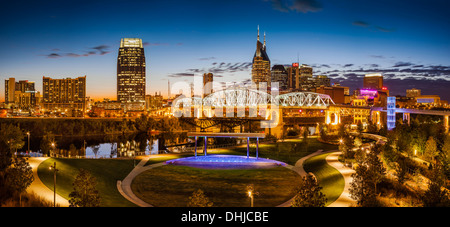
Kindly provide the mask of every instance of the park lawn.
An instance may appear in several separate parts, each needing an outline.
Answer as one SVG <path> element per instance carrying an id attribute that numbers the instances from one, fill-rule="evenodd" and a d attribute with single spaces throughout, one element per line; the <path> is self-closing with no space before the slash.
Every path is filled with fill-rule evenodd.
<path id="1" fill-rule="evenodd" d="M 101 198 L 101 207 L 134 207 L 136 206 L 122 196 L 117 189 L 117 180 L 123 180 L 134 167 L 134 161 L 131 159 L 68 159 L 50 158 L 41 163 L 38 168 L 38 175 L 42 182 L 53 191 L 53 184 L 54 180 L 53 175 L 53 171 L 49 170 L 49 166 L 56 162 L 56 166 L 59 171 L 57 173 L 57 177 L 56 190 L 58 194 L 67 199 L 69 199 L 69 195 L 73 190 L 73 186 L 72 184 L 79 172 L 80 167 L 87 170 L 96 178 L 97 185 L 97 189 Z M 136 160 L 136 165 L 137 163 L 141 160 Z"/>
<path id="2" fill-rule="evenodd" d="M 326 207 L 327 206 L 339 198 L 344 189 L 345 183 L 344 179 L 340 172 L 331 166 L 326 163 L 326 158 L 329 154 L 323 154 L 312 157 L 308 159 L 304 162 L 303 166 L 306 172 L 312 172 L 316 177 L 319 183 L 322 188 L 322 193 L 324 193 L 327 199 Z"/>
<path id="3" fill-rule="evenodd" d="M 192 167 L 172 165 L 166 165 L 145 171 L 136 177 L 132 183 L 131 187 L 134 193 L 140 198 L 150 204 L 157 207 L 186 207 L 189 198 L 195 190 L 199 189 L 203 190 L 205 194 L 213 203 L 213 207 L 250 207 L 250 200 L 246 192 L 247 185 L 253 184 L 256 192 L 258 192 L 254 199 L 254 206 L 263 207 L 270 207 L 277 206 L 291 199 L 294 195 L 294 189 L 299 186 L 301 179 L 299 175 L 293 171 L 284 167 L 279 167 L 255 169 L 201 169 Z"/>

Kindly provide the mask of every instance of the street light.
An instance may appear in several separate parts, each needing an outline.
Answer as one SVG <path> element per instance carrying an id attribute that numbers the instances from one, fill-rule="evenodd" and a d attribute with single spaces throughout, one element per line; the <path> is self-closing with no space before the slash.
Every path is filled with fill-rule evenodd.
<path id="1" fill-rule="evenodd" d="M 28 146 L 27 155 L 30 151 L 30 132 L 25 133 L 27 134 L 28 138 Z"/>
<path id="2" fill-rule="evenodd" d="M 248 195 L 251 199 L 251 207 L 253 207 L 253 194 L 251 190 L 249 190 L 248 193 Z"/>
<path id="3" fill-rule="evenodd" d="M 54 162 L 53 166 L 50 166 L 49 169 L 52 170 L 53 170 L 54 174 L 54 207 L 56 207 L 56 172 L 59 171 L 56 167 L 56 162 Z M 53 146 L 53 143 L 52 144 Z"/>
<path id="4" fill-rule="evenodd" d="M 52 152 L 53 156 L 55 156 L 54 151 L 55 147 L 55 143 L 52 142 L 51 144 L 52 148 Z"/>

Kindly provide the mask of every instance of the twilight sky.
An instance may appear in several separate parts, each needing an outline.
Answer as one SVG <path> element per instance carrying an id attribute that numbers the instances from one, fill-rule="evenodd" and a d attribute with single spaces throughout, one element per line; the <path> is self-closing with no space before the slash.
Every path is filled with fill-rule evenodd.
<path id="1" fill-rule="evenodd" d="M 331 77 L 333 82 L 339 82 L 353 90 L 362 86 L 362 77 L 368 73 L 383 73 L 386 87 L 391 91 L 391 95 L 405 95 L 405 90 L 412 87 L 422 89 L 422 94 L 436 94 L 450 101 L 450 38 L 450 2 L 443 0 L 376 1 L 350 0 L 228 0 L 224 1 L 180 0 L 145 1 L 141 0 L 74 0 L 56 1 L 52 0 L 30 1 L 15 0 L 2 3 L 0 10 L 0 101 L 4 100 L 4 80 L 12 76 L 19 80 L 35 81 L 37 90 L 42 92 L 42 76 L 49 76 L 55 78 L 77 77 L 87 75 L 87 96 L 98 100 L 104 97 L 116 98 L 116 60 L 121 37 L 134 37 L 143 39 L 147 66 L 147 94 L 161 91 L 165 97 L 167 93 L 167 79 L 172 83 L 179 81 L 193 81 L 193 76 L 212 71 L 218 82 L 239 82 L 251 79 L 251 63 L 256 47 L 256 27 L 260 26 L 261 37 L 266 31 L 267 51 L 272 64 L 290 64 L 298 59 L 301 64 L 308 64 L 314 67 L 314 75 L 322 74 Z"/>

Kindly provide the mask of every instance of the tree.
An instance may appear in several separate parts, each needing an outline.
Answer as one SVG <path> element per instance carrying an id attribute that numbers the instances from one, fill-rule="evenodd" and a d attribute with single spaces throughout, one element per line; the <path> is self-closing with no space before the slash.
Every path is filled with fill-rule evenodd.
<path id="1" fill-rule="evenodd" d="M 437 146 L 436 142 L 433 137 L 430 136 L 426 143 L 425 152 L 425 158 L 430 161 L 431 161 L 438 155 L 437 150 Z"/>
<path id="2" fill-rule="evenodd" d="M 69 201 L 70 207 L 99 207 L 101 202 L 98 190 L 96 188 L 96 178 L 91 175 L 89 171 L 82 169 L 81 168 L 79 173 L 76 177 L 73 183 L 73 187 L 74 191 L 69 194 Z"/>
<path id="3" fill-rule="evenodd" d="M 436 165 L 436 166 L 433 170 L 432 176 L 430 179 L 429 185 L 427 190 L 422 197 L 423 206 L 426 207 L 446 207 L 450 206 L 450 202 L 449 195 L 446 190 L 443 186 L 445 185 L 445 175 L 443 174 L 443 170 L 442 165 Z"/>
<path id="4" fill-rule="evenodd" d="M 375 206 L 376 202 L 376 197 L 373 186 L 371 188 L 370 175 L 369 170 L 367 166 L 363 164 L 356 166 L 355 173 L 352 174 L 353 181 L 350 184 L 350 188 L 349 190 L 351 198 L 357 201 L 357 205 L 362 207 Z"/>
<path id="5" fill-rule="evenodd" d="M 26 189 L 34 180 L 33 172 L 31 167 L 25 158 L 19 157 L 14 157 L 13 160 L 12 164 L 6 171 L 8 186 L 14 191 L 18 193 L 19 193 L 19 204 L 21 204 L 21 196 L 22 194 Z"/>
<path id="6" fill-rule="evenodd" d="M 19 126 L 16 126 L 12 124 L 2 124 L 0 128 L 1 128 L 0 133 L 0 139 L 4 141 L 12 152 L 14 150 L 16 153 L 18 149 L 22 148 L 25 144 L 24 140 L 25 134 L 20 128 Z"/>
<path id="7" fill-rule="evenodd" d="M 43 154 L 45 155 L 49 155 L 51 150 L 53 149 L 52 145 L 50 144 L 55 143 L 55 139 L 54 135 L 50 132 L 47 132 L 43 137 L 40 144 L 40 148 Z"/>
<path id="8" fill-rule="evenodd" d="M 381 182 L 384 177 L 386 173 L 386 169 L 383 165 L 382 161 L 378 158 L 376 151 L 372 151 L 367 154 L 366 159 L 366 163 L 368 167 L 368 172 L 370 177 L 369 181 L 373 184 L 375 195 L 377 192 L 377 184 Z"/>
<path id="9" fill-rule="evenodd" d="M 292 207 L 324 207 L 327 201 L 327 199 L 323 193 L 321 192 L 322 188 L 318 184 L 315 178 L 312 174 L 308 174 L 308 175 L 303 177 L 302 179 L 302 183 L 297 192 L 291 204 Z"/>
<path id="10" fill-rule="evenodd" d="M 188 202 L 187 207 L 212 207 L 213 203 L 209 199 L 204 193 L 201 189 L 197 189 L 199 190 L 194 191 L 192 195 L 192 196 L 189 197 L 189 201 Z"/>

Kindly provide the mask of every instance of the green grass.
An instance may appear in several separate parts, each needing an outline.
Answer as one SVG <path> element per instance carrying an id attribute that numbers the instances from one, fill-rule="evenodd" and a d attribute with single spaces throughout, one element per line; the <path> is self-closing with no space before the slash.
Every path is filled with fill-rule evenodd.
<path id="1" fill-rule="evenodd" d="M 318 181 L 320 186 L 323 188 L 322 191 L 325 195 L 327 199 L 327 203 L 326 206 L 330 204 L 336 200 L 340 196 L 343 191 L 345 184 L 344 178 L 340 172 L 331 166 L 326 163 L 326 157 L 330 154 L 320 154 L 322 155 L 315 156 L 310 158 L 305 161 L 303 166 L 306 172 L 313 172 L 316 177 Z"/>
<path id="2" fill-rule="evenodd" d="M 80 168 L 88 170 L 95 178 L 96 176 L 97 186 L 101 199 L 101 207 L 123 207 L 136 206 L 124 198 L 117 189 L 117 180 L 123 180 L 134 167 L 133 160 L 123 159 L 65 159 L 49 158 L 38 166 L 38 173 L 39 177 L 44 184 L 52 190 L 53 190 L 53 171 L 49 170 L 49 166 L 56 162 L 56 166 L 59 170 L 57 173 L 57 177 L 56 190 L 58 194 L 67 199 L 69 194 L 74 190 L 72 184 Z M 136 160 L 136 164 L 140 161 Z"/>
<path id="3" fill-rule="evenodd" d="M 294 195 L 293 191 L 295 187 L 299 186 L 301 179 L 299 175 L 293 171 L 283 167 L 278 167 L 263 169 L 201 169 L 192 167 L 171 165 L 167 165 L 157 168 L 151 169 L 137 176 L 131 186 L 134 193 L 143 200 L 150 204 L 159 207 L 184 207 L 187 205 L 189 196 L 197 189 L 202 189 L 208 198 L 213 202 L 213 206 L 218 207 L 246 207 L 250 206 L 250 200 L 247 195 L 246 189 L 247 185 L 253 184 L 255 189 L 258 193 L 254 200 L 254 206 L 265 207 L 277 206 L 292 198 Z"/>
<path id="4" fill-rule="evenodd" d="M 58 159 L 52 158 L 43 162 L 38 168 L 39 177 L 46 186 L 53 190 L 53 172 L 48 169 L 55 161 L 59 170 L 57 174 L 57 193 L 68 200 L 68 194 L 74 190 L 72 184 L 80 168 L 89 170 L 97 180 L 97 188 L 102 199 L 101 207 L 126 207 L 135 205 L 121 196 L 116 187 L 117 180 L 123 180 L 134 167 L 133 160 L 121 159 Z M 219 194 L 235 193 L 240 190 L 245 190 L 245 186 L 257 179 L 262 179 L 255 182 L 261 191 L 260 202 L 255 197 L 255 206 L 276 206 L 289 199 L 293 196 L 290 191 L 295 183 L 299 182 L 299 176 L 292 171 L 282 167 L 279 168 L 248 170 L 215 170 L 221 172 L 227 171 L 227 174 L 211 174 L 221 177 L 213 179 L 224 179 L 227 190 L 222 190 L 222 188 L 216 188 L 217 192 L 211 191 L 206 193 L 215 197 Z M 260 144 L 259 153 L 259 157 L 268 158 L 285 162 L 293 166 L 297 160 L 320 149 L 325 151 L 330 150 L 337 149 L 337 146 L 322 143 L 313 138 L 308 138 L 308 146 L 304 146 L 300 139 L 281 142 L 277 145 L 273 143 L 271 144 Z M 168 155 L 159 155 L 151 158 L 145 165 L 148 165 L 169 160 L 194 155 L 192 154 L 172 154 Z M 246 147 L 239 147 L 230 149 L 217 149 L 208 151 L 208 154 L 223 154 L 246 155 Z M 234 200 L 240 201 L 234 204 L 228 206 L 247 206 L 249 202 L 244 192 L 244 195 L 234 195 Z M 196 171 L 183 169 L 187 172 L 201 176 L 210 175 L 212 170 L 200 170 Z M 214 201 L 215 205 L 222 206 L 228 203 L 220 198 L 218 201 Z M 191 176 L 184 174 L 179 175 L 187 178 L 181 182 L 189 183 L 187 179 L 195 178 L 196 175 Z M 250 149 L 250 155 L 254 157 L 256 149 L 253 144 Z M 274 196 L 278 188 L 283 188 L 282 195 Z M 299 147 L 296 152 L 291 152 L 291 148 L 295 143 Z M 164 184 L 157 182 L 153 182 L 163 188 Z M 169 184 L 164 190 L 171 190 Z M 183 201 L 181 206 L 185 206 L 187 201 Z M 327 180 L 321 184 L 327 186 Z M 167 181 L 171 179 L 162 179 L 161 182 Z M 168 199 L 161 197 L 160 199 L 167 201 Z M 187 199 L 186 191 L 183 198 Z M 140 161 L 141 160 L 136 160 L 136 164 Z M 191 190 L 193 187 L 185 189 Z M 313 172 L 322 170 L 318 169 Z M 193 189 L 188 194 L 192 193 Z"/>

